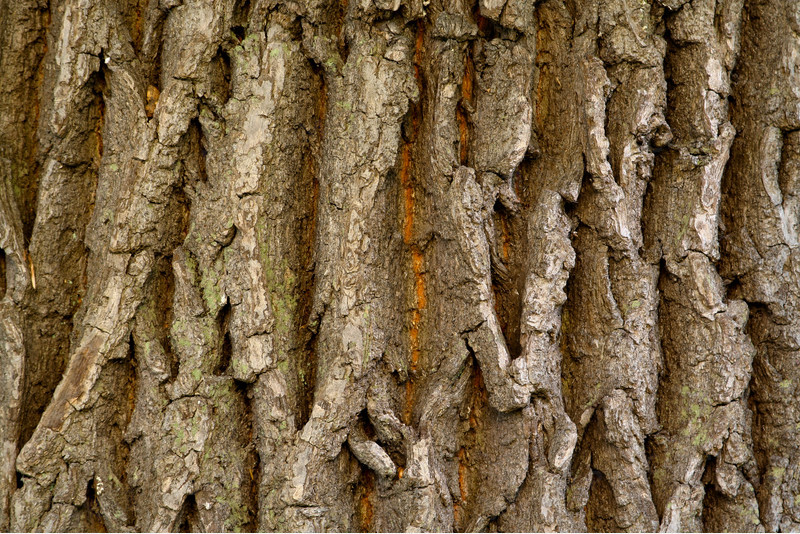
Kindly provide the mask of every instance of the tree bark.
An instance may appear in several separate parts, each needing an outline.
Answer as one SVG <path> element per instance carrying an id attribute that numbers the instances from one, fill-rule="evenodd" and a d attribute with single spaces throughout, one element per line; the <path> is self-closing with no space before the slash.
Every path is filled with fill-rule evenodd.
<path id="1" fill-rule="evenodd" d="M 800 5 L 794 0 L 0 0 L 0 531 L 788 531 L 800 529 Z"/>

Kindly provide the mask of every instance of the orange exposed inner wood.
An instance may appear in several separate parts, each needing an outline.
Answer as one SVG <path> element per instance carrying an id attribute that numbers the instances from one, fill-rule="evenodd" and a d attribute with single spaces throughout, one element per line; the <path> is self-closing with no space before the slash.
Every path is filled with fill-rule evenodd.
<path id="1" fill-rule="evenodd" d="M 406 408 L 403 416 L 406 424 L 410 423 L 414 399 L 414 376 L 418 367 L 420 353 L 419 340 L 419 326 L 421 319 L 421 310 L 425 308 L 427 304 L 425 282 L 422 272 L 423 268 L 423 256 L 417 244 L 413 242 L 413 234 L 415 199 L 413 186 L 409 174 L 411 144 L 407 144 L 403 147 L 401 171 L 400 176 L 405 198 L 404 243 L 410 246 L 412 269 L 415 281 L 414 306 L 411 313 L 410 336 L 410 344 L 411 358 L 410 367 L 411 375 L 406 383 Z"/>
<path id="2" fill-rule="evenodd" d="M 96 146 L 96 165 L 99 167 L 103 154 L 103 130 L 105 118 L 105 103 L 101 92 L 96 98 L 98 110 L 98 117 L 94 129 L 97 143 Z"/>
<path id="3" fill-rule="evenodd" d="M 501 215 L 500 219 L 501 225 L 502 247 L 502 253 L 504 262 L 508 262 L 510 255 L 510 233 L 509 233 L 507 217 Z"/>
<path id="4" fill-rule="evenodd" d="M 152 118 L 154 114 L 160 96 L 160 92 L 158 88 L 152 85 L 149 85 L 146 91 L 146 101 L 145 110 L 147 118 Z"/>
<path id="5" fill-rule="evenodd" d="M 143 11 L 142 2 L 138 2 L 134 7 L 133 12 L 133 18 L 131 26 L 131 41 L 132 39 L 136 51 L 140 51 L 142 45 L 144 16 Z"/>
<path id="6" fill-rule="evenodd" d="M 499 213 L 501 240 L 502 246 L 501 253 L 502 259 L 507 267 L 510 258 L 511 246 L 510 234 L 508 226 L 508 217 L 503 213 Z M 505 334 L 507 331 L 506 315 L 503 312 L 503 302 L 504 290 L 493 283 L 492 287 L 494 294 L 495 300 L 494 304 L 501 330 Z"/>
<path id="7" fill-rule="evenodd" d="M 418 368 L 420 354 L 419 335 L 419 327 L 421 319 L 421 310 L 427 307 L 425 280 L 423 274 L 423 255 L 418 244 L 414 242 L 415 195 L 414 185 L 410 174 L 411 168 L 411 158 L 412 142 L 407 142 L 402 146 L 401 157 L 400 182 L 404 192 L 404 210 L 403 239 L 405 244 L 410 247 L 412 269 L 415 283 L 414 300 L 414 306 L 412 310 L 409 334 L 410 340 L 410 375 L 405 385 L 406 391 L 406 403 L 403 420 L 406 424 L 410 424 L 414 402 L 414 377 Z M 422 92 L 422 82 L 420 64 L 422 57 L 424 37 L 423 24 L 419 23 L 415 44 L 414 63 L 415 75 L 421 96 Z M 419 110 L 412 110 L 412 135 L 416 134 L 420 126 L 421 118 Z"/>
<path id="8" fill-rule="evenodd" d="M 417 27 L 417 32 L 415 42 L 415 52 L 413 60 L 415 72 L 415 76 L 418 86 L 422 86 L 421 79 L 421 64 L 424 36 L 424 26 L 421 20 Z"/>
<path id="9" fill-rule="evenodd" d="M 468 418 L 470 430 L 469 430 L 467 442 L 473 441 L 479 431 L 479 419 L 488 400 L 487 392 L 484 383 L 480 369 L 476 364 L 473 368 L 472 385 L 473 389 Z M 466 502 L 469 495 L 468 474 L 468 463 L 467 458 L 466 449 L 463 445 L 457 454 L 458 464 L 458 481 L 459 485 L 460 499 L 453 503 L 455 523 L 458 522 L 460 513 Z"/>
<path id="10" fill-rule="evenodd" d="M 361 527 L 363 532 L 368 532 L 372 530 L 372 526 L 374 515 L 372 500 L 372 497 L 374 493 L 374 476 L 371 470 L 365 470 L 364 479 L 364 492 L 360 500 Z"/>
<path id="11" fill-rule="evenodd" d="M 468 123 L 465 111 L 462 105 L 457 106 L 457 118 L 459 126 L 459 141 L 460 151 L 459 156 L 461 165 L 468 165 L 468 152 L 469 134 Z M 473 86 L 474 66 L 471 54 L 468 53 L 466 58 L 461 90 L 462 103 L 467 102 L 472 100 L 473 92 Z"/>
<path id="12" fill-rule="evenodd" d="M 464 447 L 461 447 L 457 453 L 458 463 L 458 482 L 460 497 L 458 501 L 454 501 L 454 519 L 456 523 L 460 520 L 459 519 L 461 508 L 466 501 L 468 495 L 467 476 L 467 470 L 466 451 Z"/>
<path id="13" fill-rule="evenodd" d="M 468 496 L 468 492 L 466 476 L 467 472 L 466 457 L 466 451 L 463 447 L 459 450 L 458 457 L 459 461 L 458 476 L 460 496 L 460 501 L 465 502 Z"/>

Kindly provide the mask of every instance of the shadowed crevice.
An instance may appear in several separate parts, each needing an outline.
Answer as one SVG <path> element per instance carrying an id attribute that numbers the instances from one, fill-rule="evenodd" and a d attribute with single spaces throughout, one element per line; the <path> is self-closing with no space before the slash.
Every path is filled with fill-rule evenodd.
<path id="1" fill-rule="evenodd" d="M 71 527 L 78 531 L 91 532 L 108 532 L 108 531 L 100 513 L 97 496 L 96 480 L 92 478 L 87 485 L 85 502 L 78 510 L 73 519 L 74 523 Z"/>
<path id="2" fill-rule="evenodd" d="M 0 247 L 0 300 L 2 300 L 5 296 L 7 288 L 6 277 L 6 255 L 4 250 Z"/>
<path id="3" fill-rule="evenodd" d="M 232 346 L 230 332 L 229 332 L 231 317 L 231 307 L 229 302 L 228 302 L 219 310 L 218 317 L 219 331 L 223 338 L 220 350 L 219 359 L 214 371 L 214 375 L 228 375 L 232 356 Z"/>
<path id="4" fill-rule="evenodd" d="M 199 520 L 195 495 L 191 494 L 186 496 L 175 523 L 176 527 L 175 531 L 183 533 L 194 532 L 203 532 L 202 526 Z"/>
<path id="5" fill-rule="evenodd" d="M 24 403 L 26 407 L 21 418 L 20 448 L 29 440 L 53 394 L 68 363 L 74 316 L 79 309 L 87 289 L 87 265 L 89 254 L 87 243 L 87 230 L 94 209 L 99 170 L 103 156 L 103 138 L 105 126 L 105 74 L 102 68 L 91 76 L 78 100 L 70 111 L 70 119 L 80 122 L 83 127 L 57 147 L 52 147 L 48 156 L 50 172 L 45 183 L 40 183 L 39 202 L 45 197 L 57 202 L 60 217 L 45 217 L 37 223 L 36 232 L 32 235 L 29 259 L 33 273 L 32 284 L 36 289 L 26 293 L 22 308 L 24 314 L 25 370 Z M 75 156 L 79 157 L 71 167 L 59 163 L 57 159 Z"/>
<path id="6" fill-rule="evenodd" d="M 319 237 L 318 227 L 320 188 L 321 145 L 324 138 L 326 120 L 328 112 L 328 86 L 321 68 L 309 61 L 315 81 L 320 85 L 314 88 L 315 105 L 313 118 L 316 125 L 312 146 L 301 170 L 302 174 L 301 181 L 306 187 L 303 192 L 306 203 L 299 215 L 299 236 L 301 244 L 299 252 L 299 260 L 302 267 L 297 288 L 296 324 L 298 327 L 295 333 L 299 349 L 291 363 L 291 367 L 296 379 L 296 427 L 299 431 L 307 422 L 312 411 L 317 368 L 317 340 L 321 314 L 315 314 L 313 307 L 317 282 L 316 277 L 315 251 Z"/>

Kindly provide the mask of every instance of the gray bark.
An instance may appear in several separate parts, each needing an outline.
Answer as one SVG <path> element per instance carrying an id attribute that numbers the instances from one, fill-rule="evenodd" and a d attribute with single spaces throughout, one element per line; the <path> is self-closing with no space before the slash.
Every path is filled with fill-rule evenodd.
<path id="1" fill-rule="evenodd" d="M 800 529 L 800 134 L 800 5 L 797 0 L 126 0 L 0 0 L 0 529 L 18 531 L 791 531 Z"/>

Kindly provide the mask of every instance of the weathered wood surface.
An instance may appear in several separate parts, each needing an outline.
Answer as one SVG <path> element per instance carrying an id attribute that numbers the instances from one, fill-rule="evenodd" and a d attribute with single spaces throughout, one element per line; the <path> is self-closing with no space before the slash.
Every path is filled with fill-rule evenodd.
<path id="1" fill-rule="evenodd" d="M 0 0 L 0 530 L 229 531 L 797 531 L 800 523 L 800 2 L 786 0 Z"/>

